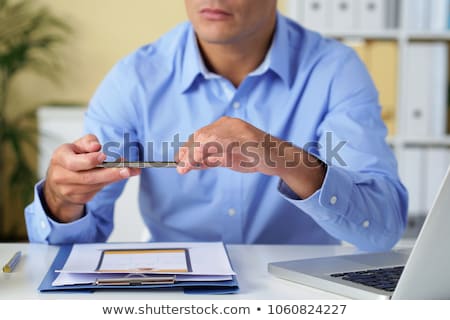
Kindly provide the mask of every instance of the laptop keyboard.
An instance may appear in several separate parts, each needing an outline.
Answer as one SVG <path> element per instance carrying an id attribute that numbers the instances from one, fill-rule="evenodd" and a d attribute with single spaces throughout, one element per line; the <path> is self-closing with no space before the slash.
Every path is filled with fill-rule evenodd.
<path id="1" fill-rule="evenodd" d="M 402 273 L 405 266 L 398 266 L 394 267 L 384 268 L 350 272 L 332 274 L 329 276 L 333 277 L 338 278 L 367 286 L 372 287 L 383 290 L 389 292 L 393 292 Z"/>

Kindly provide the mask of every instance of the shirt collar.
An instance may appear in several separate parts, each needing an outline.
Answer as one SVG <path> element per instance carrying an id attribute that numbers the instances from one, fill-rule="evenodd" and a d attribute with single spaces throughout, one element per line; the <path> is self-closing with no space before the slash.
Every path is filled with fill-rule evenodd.
<path id="1" fill-rule="evenodd" d="M 286 85 L 291 86 L 291 74 L 289 64 L 289 52 L 288 31 L 286 19 L 277 12 L 277 19 L 276 28 L 271 46 L 264 60 L 260 66 L 249 74 L 251 76 L 261 75 L 270 69 L 281 78 Z M 191 24 L 187 40 L 186 49 L 184 54 L 181 80 L 182 92 L 187 91 L 193 84 L 199 75 L 203 75 L 206 80 L 220 78 L 220 76 L 212 72 L 207 69 L 200 52 L 193 27 Z"/>
<path id="2" fill-rule="evenodd" d="M 197 41 L 194 30 L 190 23 L 187 38 L 186 46 L 182 62 L 181 86 L 182 92 L 187 91 L 193 84 L 196 79 L 206 68 L 203 62 L 198 46 Z"/>
<path id="3" fill-rule="evenodd" d="M 277 13 L 277 20 L 276 29 L 273 38 L 271 47 L 268 53 L 270 64 L 269 68 L 282 79 L 286 86 L 291 87 L 292 83 L 292 69 L 290 65 L 292 57 L 291 56 L 291 47 L 289 41 L 289 31 L 287 19 L 281 15 L 282 14 Z"/>

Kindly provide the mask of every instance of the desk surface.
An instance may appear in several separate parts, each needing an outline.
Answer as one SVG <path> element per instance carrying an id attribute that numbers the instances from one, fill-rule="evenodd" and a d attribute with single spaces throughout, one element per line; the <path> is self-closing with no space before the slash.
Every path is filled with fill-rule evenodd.
<path id="1" fill-rule="evenodd" d="M 135 300 L 146 299 L 160 299 L 164 300 L 183 299 L 195 300 L 200 299 L 228 300 L 233 299 L 262 299 L 266 300 L 281 299 L 285 300 L 296 299 L 342 299 L 343 297 L 277 278 L 268 273 L 267 266 L 268 262 L 345 254 L 350 254 L 358 252 L 353 246 L 313 246 L 291 245 L 228 245 L 227 247 L 233 267 L 237 275 L 240 288 L 240 293 L 229 295 L 186 295 L 181 291 L 166 290 L 160 291 L 144 290 L 128 290 L 124 291 L 104 290 L 99 290 L 92 294 L 80 293 L 40 293 L 37 289 L 58 251 L 58 247 L 39 244 L 28 244 L 0 243 L 0 262 L 2 266 L 17 250 L 22 250 L 22 259 L 12 274 L 0 273 L 0 299 L 104 299 L 108 300 L 121 299 L 131 299 Z"/>

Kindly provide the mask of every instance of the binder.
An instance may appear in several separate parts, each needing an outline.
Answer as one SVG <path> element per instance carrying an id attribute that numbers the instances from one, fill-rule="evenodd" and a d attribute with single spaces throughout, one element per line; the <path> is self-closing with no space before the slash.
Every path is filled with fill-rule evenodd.
<path id="1" fill-rule="evenodd" d="M 450 30 L 450 0 L 448 0 L 449 2 L 448 7 L 449 5 L 448 9 L 447 18 L 447 29 Z"/>
<path id="2" fill-rule="evenodd" d="M 423 215 L 427 212 L 425 194 L 426 194 L 425 167 L 425 149 L 411 147 L 404 150 L 399 156 L 399 173 L 402 181 L 409 193 L 409 201 L 408 214 L 410 217 Z"/>
<path id="3" fill-rule="evenodd" d="M 400 0 L 385 0 L 385 10 L 384 14 L 385 18 L 385 28 L 390 29 L 395 29 L 399 28 L 400 24 L 400 14 L 401 10 L 400 5 L 401 5 Z"/>
<path id="4" fill-rule="evenodd" d="M 332 28 L 336 30 L 351 30 L 357 25 L 356 22 L 357 15 L 356 14 L 356 7 L 355 9 L 357 3 L 353 0 L 332 0 L 332 15 L 331 19 L 332 23 Z"/>
<path id="5" fill-rule="evenodd" d="M 397 89 L 398 51 L 397 43 L 393 41 L 352 41 L 346 43 L 354 49 L 365 64 L 379 92 L 379 101 L 382 108 L 382 117 L 388 130 L 389 136 L 393 136 L 396 132 L 396 119 Z"/>
<path id="6" fill-rule="evenodd" d="M 410 0 L 408 1 L 403 1 L 403 4 L 406 4 L 408 9 L 407 16 L 407 26 L 410 31 L 425 31 L 429 29 L 430 23 L 430 9 L 429 0 Z"/>
<path id="7" fill-rule="evenodd" d="M 361 4 L 359 6 L 360 26 L 362 30 L 371 31 L 382 31 L 385 27 L 385 21 L 386 19 L 384 15 L 388 13 L 386 9 L 386 4 L 385 0 L 361 0 Z"/>
<path id="8" fill-rule="evenodd" d="M 285 11 L 286 16 L 295 21 L 303 23 L 304 21 L 304 0 L 297 0 L 293 1 L 287 1 L 286 6 L 286 13 Z"/>
<path id="9" fill-rule="evenodd" d="M 430 112 L 430 106 L 431 102 L 430 95 L 433 90 L 430 83 L 431 57 L 430 45 L 425 43 L 414 43 L 410 45 L 409 55 L 407 62 L 407 70 L 406 84 L 407 86 L 406 105 L 405 134 L 410 137 L 428 136 L 428 127 Z"/>
<path id="10" fill-rule="evenodd" d="M 382 108 L 382 117 L 387 127 L 389 136 L 393 136 L 396 132 L 397 86 L 398 54 L 397 43 L 393 41 L 374 41 L 370 43 L 368 54 L 369 71 L 372 76 L 377 88 L 379 91 L 379 101 Z"/>
<path id="11" fill-rule="evenodd" d="M 303 23 L 305 27 L 315 30 L 320 31 L 326 30 L 330 28 L 329 21 L 330 11 L 328 0 L 304 0 L 303 5 L 304 19 Z"/>
<path id="12" fill-rule="evenodd" d="M 448 96 L 448 58 L 449 52 L 447 43 L 441 43 L 437 42 L 437 43 L 432 44 L 431 55 L 432 53 L 431 60 L 432 68 L 430 71 L 431 84 L 433 88 L 431 95 L 431 114 L 429 126 L 429 132 L 431 136 L 437 137 L 441 137 L 445 135 L 447 131 Z"/>
<path id="13" fill-rule="evenodd" d="M 443 177 L 444 177 L 450 164 L 450 155 L 448 149 L 444 147 L 439 148 L 431 148 L 426 151 L 425 159 L 426 161 L 426 169 L 425 167 L 426 177 L 425 185 L 426 193 L 426 201 L 425 201 L 427 213 L 431 207 L 441 185 Z"/>
<path id="14" fill-rule="evenodd" d="M 170 276 L 155 276 L 144 278 L 129 278 L 125 277 L 115 284 L 113 281 L 108 282 L 107 279 L 101 279 L 90 284 L 80 284 L 60 286 L 51 285 L 58 275 L 57 270 L 62 270 L 72 250 L 73 245 L 65 245 L 60 247 L 59 251 L 38 289 L 42 293 L 51 292 L 91 292 L 104 289 L 116 289 L 120 290 L 135 289 L 156 289 L 160 288 L 171 289 L 183 289 L 186 294 L 229 294 L 238 292 L 239 288 L 236 276 L 232 276 L 232 280 L 220 281 L 206 281 L 202 282 L 194 281 L 176 281 L 176 277 Z"/>
<path id="15" fill-rule="evenodd" d="M 449 13 L 449 0 L 434 0 L 430 2 L 430 30 L 437 32 L 442 32 L 447 29 L 448 21 L 447 21 Z"/>
<path id="16" fill-rule="evenodd" d="M 407 73 L 406 82 L 407 86 L 406 107 L 406 121 L 405 134 L 411 137 L 431 136 L 440 137 L 444 135 L 446 131 L 447 107 L 447 62 L 448 49 L 447 44 L 441 43 L 421 43 L 420 42 L 410 44 L 409 55 L 407 63 Z"/>

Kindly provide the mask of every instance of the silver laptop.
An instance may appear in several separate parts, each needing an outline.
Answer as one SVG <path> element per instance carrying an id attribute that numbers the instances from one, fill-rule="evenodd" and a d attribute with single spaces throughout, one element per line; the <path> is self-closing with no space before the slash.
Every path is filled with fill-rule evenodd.
<path id="1" fill-rule="evenodd" d="M 268 267 L 270 273 L 281 278 L 352 298 L 361 299 L 450 299 L 450 167 L 412 250 L 395 250 L 390 252 L 361 254 L 287 261 L 270 263 Z"/>

